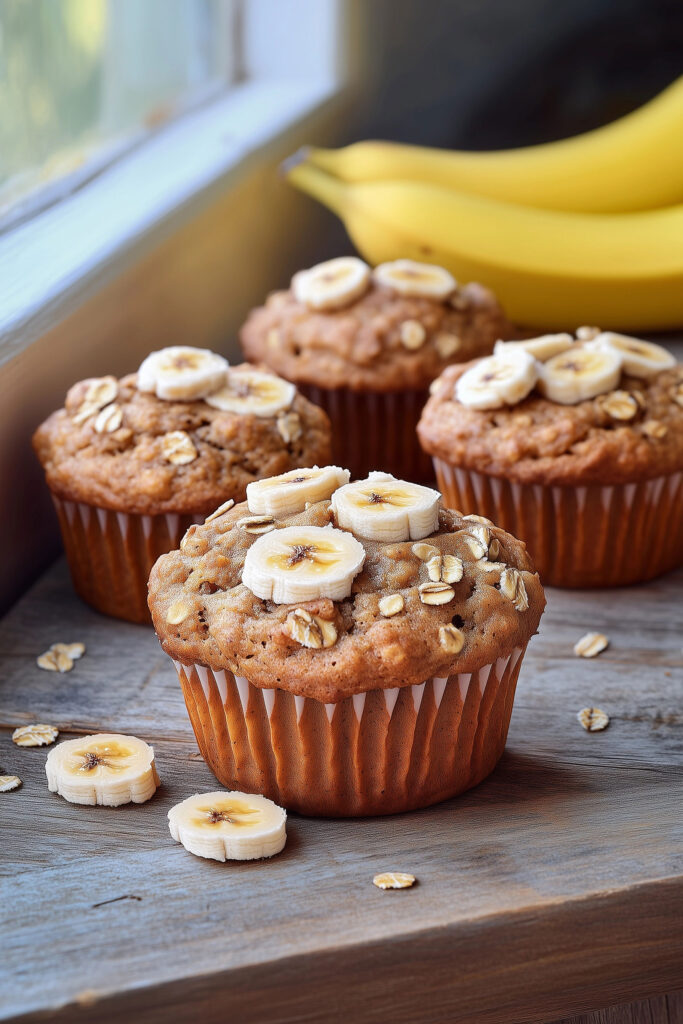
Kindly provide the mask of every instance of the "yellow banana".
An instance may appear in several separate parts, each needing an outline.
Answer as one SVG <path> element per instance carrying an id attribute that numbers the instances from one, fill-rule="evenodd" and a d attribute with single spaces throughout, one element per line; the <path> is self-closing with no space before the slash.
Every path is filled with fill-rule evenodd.
<path id="1" fill-rule="evenodd" d="M 562 330 L 593 322 L 610 329 L 641 330 L 676 327 L 683 324 L 683 205 L 660 210 L 616 215 L 569 213 L 534 209 L 474 196 L 437 186 L 406 181 L 385 181 L 348 185 L 311 165 L 301 162 L 286 171 L 291 183 L 320 200 L 343 219 L 349 235 L 363 256 L 373 264 L 404 257 L 443 265 L 461 281 L 479 281 L 495 290 L 511 319 L 527 326 Z"/>
<path id="2" fill-rule="evenodd" d="M 657 208 L 683 202 L 683 76 L 654 99 L 636 111 L 602 128 L 562 141 L 518 149 L 494 152 L 470 152 L 441 150 L 383 142 L 360 142 L 338 150 L 314 149 L 306 150 L 307 161 L 348 182 L 404 179 L 428 182 L 527 206 L 579 212 L 623 212 Z"/>

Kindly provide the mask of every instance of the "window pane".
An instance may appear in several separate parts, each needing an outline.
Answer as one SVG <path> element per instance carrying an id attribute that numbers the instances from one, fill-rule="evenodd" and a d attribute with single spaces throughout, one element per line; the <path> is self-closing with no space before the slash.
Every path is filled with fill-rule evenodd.
<path id="1" fill-rule="evenodd" d="M 90 156 L 113 144 L 120 145 L 140 131 L 157 125 L 231 79 L 231 0 L 2 0 L 0 7 L 0 211 L 35 188 L 85 164 Z"/>

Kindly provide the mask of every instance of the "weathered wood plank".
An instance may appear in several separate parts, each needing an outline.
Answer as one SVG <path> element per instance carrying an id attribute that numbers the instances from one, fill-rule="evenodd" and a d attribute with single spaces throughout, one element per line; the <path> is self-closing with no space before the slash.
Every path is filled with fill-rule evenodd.
<path id="1" fill-rule="evenodd" d="M 133 920 L 146 907 L 145 892 L 141 901 L 120 901 L 92 911 L 106 916 L 99 928 L 107 931 L 114 963 L 123 951 L 133 976 L 115 992 L 115 980 L 105 963 L 98 971 L 89 956 L 76 1005 L 54 1006 L 49 1020 L 79 1024 L 118 1021 L 132 1016 L 137 1024 L 160 1024 L 165 1020 L 217 1023 L 229 1018 L 244 1024 L 260 1024 L 266 1015 L 276 1024 L 324 1024 L 349 1020 L 370 1024 L 440 1024 L 542 1022 L 561 1004 L 578 1013 L 597 1001 L 618 1002 L 632 997 L 635 987 L 667 985 L 680 974 L 680 950 L 671 941 L 669 910 L 683 911 L 679 885 L 654 883 L 622 898 L 608 893 L 595 899 L 574 901 L 425 929 L 408 936 L 396 928 L 396 909 L 392 929 L 363 921 L 363 941 L 337 927 L 337 918 L 327 920 L 328 943 L 321 947 L 309 933 L 307 912 L 267 887 L 276 913 L 284 913 L 293 925 L 292 944 L 273 959 L 268 934 L 254 927 L 248 900 L 240 900 L 240 913 L 231 916 L 222 910 L 223 885 L 215 882 L 211 889 L 197 890 L 195 914 L 182 921 L 182 937 L 151 931 L 165 955 L 155 984 L 136 983 L 139 964 L 128 938 Z M 252 964 L 242 967 L 227 966 L 223 940 L 205 941 L 205 925 L 221 918 L 227 941 L 238 929 L 241 949 L 252 954 Z M 69 934 L 61 939 L 70 962 L 82 946 L 72 946 Z M 179 952 L 177 942 L 182 943 L 183 979 L 171 970 Z M 340 872 L 344 901 L 353 882 L 353 875 Z M 638 976 L 633 972 L 633 949 L 641 945 Z M 21 1020 L 44 1019 L 34 1012 Z M 611 965 L 608 974 L 600 970 L 604 963 Z"/>
<path id="2" fill-rule="evenodd" d="M 669 1024 L 683 1024 L 683 990 L 675 993 L 671 993 L 667 995 L 666 999 L 669 1018 Z"/>
<path id="3" fill-rule="evenodd" d="M 683 1018 L 671 1015 L 671 1000 L 678 998 L 675 994 L 611 1007 L 591 1013 L 554 1022 L 554 1024 L 680 1024 Z"/>
<path id="4" fill-rule="evenodd" d="M 64 566 L 59 564 L 0 624 L 0 770 L 21 775 L 25 786 L 1 799 L 3 933 L 12 936 L 0 966 L 0 1019 L 53 1011 L 53 1020 L 113 1020 L 126 1013 L 137 1021 L 174 1021 L 223 1020 L 228 997 L 233 1021 L 261 1021 L 265 1004 L 275 1021 L 482 1022 L 546 1021 L 676 989 L 683 977 L 683 653 L 681 649 L 681 572 L 639 588 L 591 594 L 551 591 L 541 633 L 532 643 L 521 675 L 507 752 L 495 775 L 464 797 L 424 811 L 393 818 L 334 822 L 291 817 L 287 850 L 270 863 L 221 865 L 196 860 L 172 843 L 165 813 L 178 799 L 216 784 L 198 755 L 175 675 L 150 629 L 107 620 L 84 607 L 71 593 Z M 150 804 L 113 809 L 72 807 L 46 791 L 43 749 L 18 750 L 11 742 L 11 727 L 34 720 L 52 721 L 68 734 L 102 729 L 135 732 L 154 743 L 163 785 Z M 85 641 L 88 653 L 64 676 L 38 670 L 34 657 L 57 639 Z M 412 870 L 420 882 L 410 893 L 380 893 L 370 885 L 374 871 L 389 868 Z M 571 646 L 584 631 L 599 628 L 611 637 L 611 647 L 594 662 L 574 658 Z M 587 735 L 574 718 L 579 706 L 598 703 L 613 716 L 607 732 Z M 90 989 L 99 994 L 94 1005 L 76 1009 L 73 1002 Z"/>

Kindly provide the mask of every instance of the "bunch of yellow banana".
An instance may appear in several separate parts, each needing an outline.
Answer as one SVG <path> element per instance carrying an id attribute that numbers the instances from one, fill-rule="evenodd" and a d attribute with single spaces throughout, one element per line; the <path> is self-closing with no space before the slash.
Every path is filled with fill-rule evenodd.
<path id="1" fill-rule="evenodd" d="M 516 150 L 490 153 L 447 152 L 381 142 L 362 142 L 337 151 L 308 148 L 287 164 L 286 174 L 293 184 L 317 198 L 340 216 L 359 251 L 374 265 L 402 257 L 444 266 L 460 280 L 478 280 L 495 290 L 513 321 L 535 327 L 566 328 L 582 322 L 609 328 L 640 330 L 677 327 L 683 324 L 683 77 L 645 107 L 612 124 L 574 139 Z"/>

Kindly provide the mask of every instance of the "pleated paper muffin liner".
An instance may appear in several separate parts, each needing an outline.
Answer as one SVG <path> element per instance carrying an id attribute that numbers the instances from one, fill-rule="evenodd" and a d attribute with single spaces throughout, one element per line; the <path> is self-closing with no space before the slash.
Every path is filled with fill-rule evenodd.
<path id="1" fill-rule="evenodd" d="M 683 564 L 683 471 L 645 481 L 616 485 L 553 486 L 522 484 L 457 467 L 435 457 L 434 464 L 437 479 L 445 504 L 466 514 L 476 513 L 491 519 L 494 523 L 525 542 L 543 583 L 563 587 L 608 587 L 625 585 L 650 579 Z"/>
<path id="2" fill-rule="evenodd" d="M 187 528 L 193 523 L 203 523 L 204 516 L 169 514 L 146 515 L 117 512 L 80 502 L 65 501 L 52 493 L 59 520 L 65 550 L 75 590 L 83 600 L 104 614 L 138 623 L 151 623 L 147 601 L 147 584 L 151 568 L 159 556 L 177 547 Z"/>
<path id="3" fill-rule="evenodd" d="M 420 448 L 416 431 L 418 421 L 428 397 L 427 389 L 386 392 L 356 391 L 346 388 L 331 389 L 299 384 L 298 388 L 305 397 L 325 410 L 331 420 L 334 463 L 350 470 L 352 478 L 364 478 L 371 470 L 382 470 L 400 478 L 419 482 L 433 480 L 434 475 L 430 459 Z"/>
<path id="4" fill-rule="evenodd" d="M 336 817 L 389 814 L 419 808 L 450 798 L 481 782 L 495 767 L 505 746 L 517 680 L 526 645 L 472 673 L 430 678 L 418 685 L 367 691 L 334 703 L 325 703 L 277 688 L 261 689 L 229 671 L 175 662 L 190 718 L 202 755 L 217 779 L 227 788 L 263 794 L 289 809 L 308 815 Z"/>

